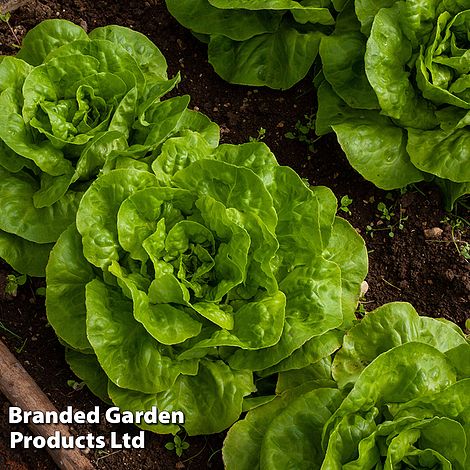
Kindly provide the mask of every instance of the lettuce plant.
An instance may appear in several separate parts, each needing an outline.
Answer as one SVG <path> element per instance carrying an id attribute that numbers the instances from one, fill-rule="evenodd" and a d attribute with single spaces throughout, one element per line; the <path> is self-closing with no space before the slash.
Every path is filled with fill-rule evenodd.
<path id="1" fill-rule="evenodd" d="M 291 168 L 279 166 L 269 149 L 259 142 L 211 147 L 201 134 L 187 131 L 184 135 L 167 139 L 154 161 L 148 160 L 146 170 L 142 165 L 106 172 L 93 182 L 80 201 L 75 223 L 62 234 L 53 249 L 47 267 L 47 318 L 68 349 L 67 358 L 73 370 L 95 393 L 129 411 L 146 410 L 153 406 L 169 411 L 182 410 L 186 414 L 185 428 L 189 435 L 219 432 L 237 420 L 249 397 L 252 403 L 265 399 L 267 387 L 256 386 L 277 372 L 305 365 L 338 349 L 344 329 L 352 325 L 361 282 L 367 271 L 367 257 L 363 240 L 347 222 L 335 216 L 337 203 L 331 191 L 323 187 L 309 188 Z M 159 425 L 143 426 L 159 433 L 177 432 L 177 426 Z"/>
<path id="2" fill-rule="evenodd" d="M 90 183 L 104 167 L 125 166 L 127 160 L 145 159 L 169 136 L 188 128 L 206 130 L 218 139 L 217 125 L 187 109 L 189 96 L 181 96 L 163 101 L 159 99 L 177 84 L 179 77 L 167 80 L 165 59 L 155 45 L 142 34 L 120 26 L 97 28 L 88 35 L 78 26 L 64 20 L 48 20 L 29 31 L 16 57 L 0 57 L 0 255 L 18 271 L 36 276 L 43 276 L 50 249 L 64 229 L 73 222 L 80 198 Z"/>
<path id="3" fill-rule="evenodd" d="M 259 86 L 264 85 L 278 89 L 286 89 L 291 87 L 305 76 L 316 58 L 321 37 L 332 32 L 336 12 L 334 7 L 338 8 L 345 1 L 339 0 L 297 0 L 165 0 L 169 11 L 182 25 L 189 29 L 201 40 L 208 43 L 208 58 L 217 74 L 230 83 Z"/>
<path id="4" fill-rule="evenodd" d="M 320 53 L 323 66 L 322 82 L 318 91 L 319 108 L 316 125 L 318 135 L 334 130 L 350 164 L 367 179 L 383 189 L 399 188 L 424 179 L 433 179 L 443 188 L 449 209 L 459 196 L 470 193 L 470 134 L 469 119 L 470 99 L 469 76 L 470 64 L 469 45 L 470 5 L 467 0 L 383 1 L 358 0 L 347 4 L 338 17 L 334 34 L 321 40 Z"/>
<path id="5" fill-rule="evenodd" d="M 459 328 L 447 321 L 418 316 L 411 305 L 403 303 L 393 303 L 384 306 L 369 314 L 346 334 L 343 345 L 333 360 L 324 359 L 305 368 L 280 374 L 278 382 L 278 395 L 272 401 L 249 412 L 245 418 L 230 429 L 224 444 L 223 455 L 227 470 L 278 469 L 362 469 L 424 468 L 465 470 L 470 467 L 470 344 Z"/>

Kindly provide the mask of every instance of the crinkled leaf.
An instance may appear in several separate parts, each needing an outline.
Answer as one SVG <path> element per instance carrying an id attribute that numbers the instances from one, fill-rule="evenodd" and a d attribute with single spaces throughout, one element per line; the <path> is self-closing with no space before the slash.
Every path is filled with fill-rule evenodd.
<path id="1" fill-rule="evenodd" d="M 86 302 L 87 312 L 86 325 L 88 338 L 96 354 L 101 366 L 111 381 L 120 387 L 147 393 L 156 393 L 170 389 L 180 374 L 197 374 L 198 368 L 198 361 L 194 360 L 184 361 L 177 361 L 172 358 L 169 350 L 160 344 L 148 334 L 141 324 L 135 321 L 132 314 L 132 303 L 116 291 L 96 279 L 86 285 Z"/>
<path id="2" fill-rule="evenodd" d="M 32 65 L 36 66 L 42 63 L 50 51 L 68 43 L 78 40 L 88 40 L 87 34 L 82 28 L 69 21 L 54 19 L 44 21 L 27 33 L 22 42 L 22 46 L 16 57 L 24 60 Z"/>
<path id="3" fill-rule="evenodd" d="M 110 383 L 109 391 L 111 398 L 121 409 L 140 410 L 146 410 L 153 406 L 158 406 L 158 410 L 175 411 L 183 411 L 185 418 L 184 428 L 189 435 L 218 433 L 230 426 L 238 417 L 242 410 L 243 397 L 254 391 L 254 385 L 252 381 L 252 374 L 247 371 L 234 371 L 221 361 L 209 361 L 205 360 L 200 362 L 199 371 L 196 376 L 180 375 L 174 384 L 165 391 L 157 394 L 148 395 L 121 389 Z M 171 432 L 176 428 L 159 425 L 155 426 L 142 426 L 157 432 Z"/>

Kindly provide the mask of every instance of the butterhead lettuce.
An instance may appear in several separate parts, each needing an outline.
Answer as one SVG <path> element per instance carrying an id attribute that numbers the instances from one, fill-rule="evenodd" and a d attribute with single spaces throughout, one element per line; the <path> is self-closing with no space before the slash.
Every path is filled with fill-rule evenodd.
<path id="1" fill-rule="evenodd" d="M 468 1 L 415 0 L 374 2 L 367 0 L 358 0 L 346 4 L 337 19 L 335 33 L 322 39 L 320 50 L 323 69 L 318 95 L 319 106 L 316 125 L 317 134 L 334 131 L 352 166 L 366 178 L 383 189 L 399 188 L 418 181 L 432 179 L 443 188 L 447 207 L 451 208 L 457 198 L 470 192 L 470 95 L 469 80 L 470 60 L 469 45 L 470 5 Z"/>
<path id="2" fill-rule="evenodd" d="M 156 404 L 160 409 L 185 411 L 185 429 L 190 435 L 216 433 L 230 426 L 240 415 L 247 399 L 264 400 L 266 392 L 255 385 L 259 379 L 328 356 L 339 347 L 344 330 L 352 325 L 360 286 L 368 268 L 364 241 L 346 221 L 335 216 L 337 202 L 331 191 L 323 187 L 309 188 L 291 168 L 279 166 L 269 148 L 258 142 L 212 148 L 201 134 L 187 131 L 184 135 L 167 139 L 155 160 L 143 166 L 111 170 L 95 179 L 81 199 L 75 222 L 60 237 L 51 254 L 47 269 L 47 316 L 57 334 L 68 347 L 68 360 L 75 372 L 98 394 L 127 410 L 145 410 Z M 178 428 L 154 424 L 147 428 L 157 432 L 175 432 Z"/>
<path id="3" fill-rule="evenodd" d="M 279 374 L 278 395 L 270 402 L 252 410 L 229 430 L 223 449 L 224 461 L 228 470 L 257 469 L 357 469 L 365 470 L 402 468 L 467 469 L 470 464 L 470 345 L 460 329 L 448 321 L 418 316 L 410 304 L 392 302 L 369 314 L 346 334 L 342 347 L 333 359 L 325 358 L 304 368 Z"/>
<path id="4" fill-rule="evenodd" d="M 317 56 L 320 41 L 323 36 L 332 32 L 337 9 L 343 0 L 326 1 L 310 0 L 295 1 L 291 0 L 165 0 L 169 11 L 182 25 L 189 29 L 200 39 L 208 43 L 208 60 L 218 75 L 230 83 L 259 86 L 266 86 L 277 89 L 286 89 L 292 87 L 306 75 Z"/>
<path id="5" fill-rule="evenodd" d="M 218 140 L 218 128 L 204 117 L 188 110 L 189 96 L 179 96 L 163 101 L 159 99 L 179 82 L 179 76 L 169 80 L 166 71 L 166 61 L 155 45 L 142 34 L 120 26 L 108 26 L 93 30 L 88 36 L 81 27 L 64 20 L 46 20 L 25 35 L 22 47 L 16 57 L 0 57 L 0 255 L 18 271 L 35 276 L 43 276 L 51 246 L 74 219 L 82 194 L 106 164 L 108 169 L 146 158 L 169 136 L 188 128 L 211 131 Z"/>

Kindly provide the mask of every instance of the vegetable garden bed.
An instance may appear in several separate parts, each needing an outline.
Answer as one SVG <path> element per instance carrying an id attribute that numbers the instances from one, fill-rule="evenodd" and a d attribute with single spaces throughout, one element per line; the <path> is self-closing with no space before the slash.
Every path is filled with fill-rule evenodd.
<path id="1" fill-rule="evenodd" d="M 243 143 L 249 139 L 266 142 L 281 164 L 289 166 L 312 185 L 323 185 L 331 188 L 340 202 L 339 215 L 347 219 L 365 240 L 369 255 L 368 289 L 357 312 L 370 311 L 390 301 L 410 301 L 420 314 L 445 318 L 464 328 L 470 309 L 470 232 L 468 228 L 469 212 L 459 203 L 452 214 L 444 212 L 440 191 L 432 185 L 419 184 L 404 191 L 382 191 L 373 186 L 352 169 L 332 134 L 316 140 L 311 124 L 317 106 L 311 75 L 287 91 L 229 85 L 216 75 L 207 61 L 206 46 L 198 41 L 169 15 L 163 1 L 57 1 L 37 0 L 13 12 L 8 23 L 0 24 L 0 53 L 12 55 L 18 50 L 16 40 L 41 21 L 48 18 L 68 19 L 90 31 L 97 27 L 112 24 L 123 25 L 143 33 L 157 45 L 168 62 L 170 78 L 180 71 L 182 81 L 169 96 L 191 95 L 190 108 L 204 113 L 220 126 L 222 143 Z M 10 267 L 2 263 L 0 274 L 0 336 L 59 410 L 71 405 L 78 409 L 89 410 L 101 402 L 86 390 L 77 390 L 78 381 L 65 363 L 63 349 L 46 319 L 43 295 L 37 290 L 45 285 L 43 280 L 29 279 L 13 293 Z M 187 438 L 190 447 L 179 457 L 163 447 L 171 438 L 147 433 L 146 449 L 109 452 L 95 451 L 87 454 L 97 468 L 222 468 L 221 448 L 224 434 Z M 0 395 L 0 466 L 10 468 L 46 469 L 56 467 L 43 450 L 9 450 L 9 433 L 17 427 L 8 424 L 6 414 L 8 402 Z M 112 426 L 104 423 L 97 426 L 102 435 L 112 431 L 137 433 L 136 429 L 126 425 Z M 71 431 L 79 434 L 96 433 L 98 428 L 92 424 L 84 428 L 77 425 Z"/>

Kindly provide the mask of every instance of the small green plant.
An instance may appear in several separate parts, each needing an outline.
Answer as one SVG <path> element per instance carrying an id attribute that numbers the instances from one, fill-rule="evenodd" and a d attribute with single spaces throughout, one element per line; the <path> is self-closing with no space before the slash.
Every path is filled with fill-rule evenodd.
<path id="1" fill-rule="evenodd" d="M 377 205 L 377 209 L 380 213 L 380 219 L 390 221 L 391 219 L 395 214 L 393 211 L 392 207 L 387 207 L 385 203 L 381 202 Z"/>
<path id="2" fill-rule="evenodd" d="M 23 274 L 23 275 L 8 274 L 6 278 L 5 293 L 13 297 L 16 297 L 17 293 L 18 287 L 23 285 L 26 283 L 27 279 L 27 275 Z"/>
<path id="3" fill-rule="evenodd" d="M 304 115 L 305 122 L 298 120 L 296 123 L 294 132 L 287 132 L 285 135 L 286 139 L 297 140 L 304 143 L 308 145 L 309 151 L 313 153 L 316 151 L 314 144 L 320 138 L 311 136 L 314 135 L 315 123 L 315 114 L 308 115 Z"/>
<path id="4" fill-rule="evenodd" d="M 67 381 L 67 385 L 75 391 L 79 391 L 83 389 L 85 385 L 85 383 L 83 382 L 78 382 L 72 379 L 71 379 Z"/>
<path id="5" fill-rule="evenodd" d="M 266 129 L 262 127 L 258 130 L 258 135 L 255 137 L 251 137 L 250 135 L 249 140 L 251 142 L 259 142 L 263 140 L 264 140 L 266 133 Z"/>
<path id="6" fill-rule="evenodd" d="M 5 23 L 6 23 L 10 30 L 16 42 L 16 44 L 11 45 L 14 47 L 20 47 L 21 42 L 9 22 L 9 21 L 11 17 L 11 14 L 8 10 L 5 14 L 0 14 L 0 20 Z"/>
<path id="7" fill-rule="evenodd" d="M 462 217 L 455 214 L 451 214 L 443 218 L 440 223 L 448 224 L 451 228 L 451 238 L 456 250 L 462 258 L 469 262 L 470 258 L 470 243 L 466 241 L 461 239 L 462 232 L 467 231 L 470 226 L 470 222 L 466 219 Z"/>
<path id="8" fill-rule="evenodd" d="M 38 287 L 35 292 L 37 296 L 41 296 L 45 297 L 46 295 L 46 288 L 44 287 Z"/>
<path id="9" fill-rule="evenodd" d="M 404 230 L 404 223 L 408 218 L 408 216 L 404 216 L 401 205 L 396 199 L 394 202 L 394 197 L 392 193 L 387 193 L 386 199 L 393 201 L 392 203 L 388 205 L 383 202 L 378 202 L 377 207 L 379 221 L 375 222 L 372 222 L 366 226 L 366 234 L 373 238 L 376 231 L 388 231 L 388 236 L 391 238 L 395 237 L 396 230 Z M 386 227 L 381 227 L 385 223 Z"/>
<path id="10" fill-rule="evenodd" d="M 173 438 L 173 442 L 167 442 L 164 447 L 168 450 L 172 451 L 174 450 L 177 456 L 181 457 L 184 451 L 190 447 L 190 444 L 183 439 L 183 440 L 177 435 L 176 434 Z"/>
<path id="11" fill-rule="evenodd" d="M 346 195 L 342 197 L 340 201 L 340 210 L 350 215 L 351 215 L 351 211 L 349 208 L 349 207 L 353 202 L 353 200 L 347 195 Z"/>

